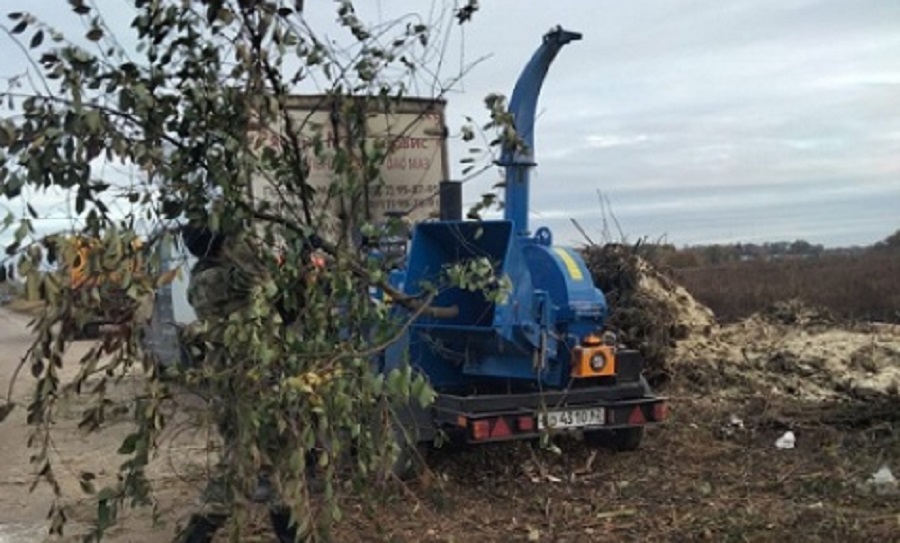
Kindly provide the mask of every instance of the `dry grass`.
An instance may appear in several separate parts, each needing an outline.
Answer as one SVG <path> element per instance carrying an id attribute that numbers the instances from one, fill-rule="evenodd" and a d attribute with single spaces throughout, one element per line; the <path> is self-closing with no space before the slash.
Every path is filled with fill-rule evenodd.
<path id="1" fill-rule="evenodd" d="M 873 252 L 855 256 L 829 256 L 816 259 L 767 262 L 734 263 L 676 270 L 674 275 L 697 299 L 710 307 L 722 322 L 730 322 L 744 318 L 779 301 L 797 299 L 811 305 L 826 308 L 835 315 L 844 319 L 900 322 L 900 253 L 879 253 Z"/>
<path id="2" fill-rule="evenodd" d="M 616 542 L 621 541 L 772 541 L 788 536 L 795 541 L 900 541 L 900 496 L 873 496 L 857 488 L 884 462 L 900 456 L 900 405 L 883 406 L 869 413 L 857 406 L 770 403 L 750 398 L 740 405 L 685 399 L 675 401 L 676 410 L 670 423 L 649 433 L 643 450 L 631 453 L 592 452 L 573 439 L 562 442 L 562 457 L 517 444 L 441 454 L 433 462 L 439 484 L 413 487 L 411 492 L 378 505 L 368 515 L 358 508 L 341 531 L 337 541 L 458 541 Z M 789 427 L 797 433 L 798 444 L 795 450 L 777 450 L 773 442 Z M 728 427 L 732 414 L 743 418 L 745 428 Z"/>

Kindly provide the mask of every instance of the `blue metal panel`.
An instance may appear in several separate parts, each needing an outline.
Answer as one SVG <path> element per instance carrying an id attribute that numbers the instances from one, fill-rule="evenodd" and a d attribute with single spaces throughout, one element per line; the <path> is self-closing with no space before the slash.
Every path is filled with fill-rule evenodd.
<path id="1" fill-rule="evenodd" d="M 531 274 L 534 287 L 548 292 L 555 306 L 558 322 L 570 322 L 576 320 L 586 320 L 601 325 L 608 315 L 608 308 L 604 295 L 595 286 L 590 273 L 582 257 L 570 248 L 562 247 L 549 247 L 533 243 L 525 245 L 524 252 Z"/>
<path id="2" fill-rule="evenodd" d="M 545 246 L 541 242 L 515 236 L 510 221 L 486 221 L 482 222 L 441 222 L 420 224 L 415 228 L 402 288 L 406 295 L 420 295 L 425 285 L 438 288 L 440 293 L 435 300 L 436 306 L 458 306 L 458 315 L 450 319 L 422 316 L 410 328 L 408 345 L 411 363 L 428 375 L 435 386 L 472 385 L 483 379 L 539 379 L 551 387 L 563 387 L 567 379 L 571 347 L 587 334 L 600 330 L 607 313 L 606 299 L 595 287 L 582 257 L 570 248 Z M 481 293 L 448 286 L 442 279 L 444 268 L 475 257 L 485 257 L 494 263 L 496 273 L 510 277 L 513 290 L 503 302 L 494 304 Z"/>
<path id="3" fill-rule="evenodd" d="M 419 295 L 426 284 L 440 289 L 434 303 L 438 306 L 457 306 L 459 315 L 448 320 L 424 316 L 410 327 L 412 355 L 435 382 L 462 384 L 468 382 L 463 375 L 478 375 L 499 378 L 534 378 L 534 354 L 541 336 L 534 304 L 536 297 L 529 270 L 522 252 L 522 242 L 514 236 L 511 221 L 460 222 L 419 223 L 414 231 L 403 288 L 407 295 Z M 445 267 L 483 256 L 491 261 L 497 274 L 508 277 L 513 290 L 499 303 L 495 303 L 481 293 L 447 285 L 441 276 Z M 507 362 L 488 371 L 481 364 L 491 356 L 501 356 Z M 462 366 L 460 371 L 447 369 L 454 365 Z"/>
<path id="4" fill-rule="evenodd" d="M 512 328 L 518 323 L 531 320 L 533 291 L 528 269 L 522 257 L 518 242 L 513 236 L 511 223 L 507 221 L 487 221 L 483 222 L 448 222 L 422 223 L 415 228 L 406 273 L 404 292 L 408 295 L 419 295 L 427 285 L 441 288 L 434 302 L 438 306 L 458 306 L 458 316 L 450 319 L 421 318 L 418 325 L 441 329 L 465 328 L 475 332 L 482 330 L 496 331 L 508 340 L 512 340 Z M 470 259 L 485 257 L 494 265 L 495 273 L 509 277 L 513 288 L 505 303 L 495 305 L 480 292 L 467 290 L 457 287 L 448 287 L 442 274 L 447 266 L 458 264 Z"/>
<path id="5" fill-rule="evenodd" d="M 506 167 L 505 206 L 505 219 L 513 222 L 516 234 L 520 236 L 529 236 L 528 223 L 530 168 L 534 167 L 534 121 L 537 102 L 543 82 L 550 65 L 563 46 L 572 41 L 581 39 L 581 34 L 557 28 L 544 36 L 541 44 L 521 73 L 513 90 L 508 109 L 513 117 L 517 134 L 526 148 L 522 151 L 506 146 L 500 160 L 499 165 Z"/>
<path id="6" fill-rule="evenodd" d="M 531 243 L 524 246 L 524 253 L 530 269 L 534 286 L 540 291 L 546 291 L 554 313 L 552 328 L 555 336 L 564 338 L 549 356 L 547 383 L 551 386 L 564 386 L 568 378 L 572 349 L 588 334 L 597 332 L 603 325 L 608 313 L 606 301 L 601 291 L 595 287 L 588 269 L 581 256 L 570 248 L 549 246 L 538 243 Z"/>

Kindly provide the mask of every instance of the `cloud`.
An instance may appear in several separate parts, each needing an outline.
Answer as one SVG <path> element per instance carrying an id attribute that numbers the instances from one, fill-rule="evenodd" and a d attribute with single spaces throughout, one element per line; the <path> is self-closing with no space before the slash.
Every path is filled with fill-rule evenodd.
<path id="1" fill-rule="evenodd" d="M 491 56 L 477 65 L 448 97 L 448 124 L 455 130 L 468 115 L 486 121 L 482 98 L 493 91 L 509 94 L 521 69 L 552 24 L 583 32 L 584 38 L 565 47 L 554 62 L 541 93 L 536 131 L 536 167 L 531 194 L 534 212 L 559 230 L 558 239 L 578 239 L 568 219 L 574 213 L 587 220 L 600 208 L 595 197 L 598 189 L 608 196 L 620 222 L 632 235 L 667 236 L 676 242 L 805 237 L 827 244 L 870 243 L 897 229 L 896 203 L 900 201 L 900 106 L 900 2 L 880 0 L 684 0 L 654 1 L 570 0 L 565 4 L 495 0 L 483 4 L 472 24 L 451 33 L 440 75 L 445 79 L 484 54 Z M 384 20 L 411 12 L 408 1 L 358 2 L 363 17 Z M 343 35 L 334 26 L 334 6 L 307 3 L 310 22 L 336 39 Z M 118 0 L 97 1 L 98 7 L 114 19 L 114 28 L 126 28 L 132 13 Z M 493 171 L 465 185 L 466 201 L 473 201 L 497 180 Z M 460 179 L 468 143 L 455 141 L 450 144 L 452 175 Z M 447 7 L 445 2 L 416 2 L 417 16 L 426 20 Z M 82 26 L 66 18 L 69 32 L 84 33 Z M 45 14 L 64 24 L 52 7 L 40 5 Z M 4 70 L 19 69 L 13 61 Z"/>
<path id="2" fill-rule="evenodd" d="M 651 140 L 651 136 L 644 134 L 631 135 L 617 134 L 597 134 L 586 137 L 586 143 L 589 148 L 604 148 L 628 146 L 640 144 Z"/>

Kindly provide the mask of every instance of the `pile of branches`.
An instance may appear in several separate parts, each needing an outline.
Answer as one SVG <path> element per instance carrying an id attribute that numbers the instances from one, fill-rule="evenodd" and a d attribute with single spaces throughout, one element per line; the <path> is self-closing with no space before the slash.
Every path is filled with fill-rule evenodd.
<path id="1" fill-rule="evenodd" d="M 658 385 L 668 381 L 671 376 L 667 362 L 675 342 L 683 334 L 675 310 L 664 301 L 656 298 L 639 288 L 641 275 L 648 265 L 640 258 L 636 247 L 617 244 L 591 245 L 581 251 L 595 283 L 605 294 L 610 311 L 607 328 L 617 333 L 622 344 L 640 350 L 645 362 L 645 375 L 652 385 Z"/>

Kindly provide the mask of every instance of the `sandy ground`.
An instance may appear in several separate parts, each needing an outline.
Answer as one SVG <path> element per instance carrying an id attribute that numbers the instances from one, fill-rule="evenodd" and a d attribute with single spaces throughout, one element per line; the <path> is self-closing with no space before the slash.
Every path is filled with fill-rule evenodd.
<path id="1" fill-rule="evenodd" d="M 47 523 L 46 516 L 53 499 L 49 486 L 43 483 L 29 493 L 33 471 L 29 458 L 34 451 L 27 448 L 27 436 L 31 430 L 26 424 L 26 407 L 33 380 L 26 366 L 19 374 L 13 397 L 19 405 L 0 427 L 0 522 L 0 543 L 27 543 L 45 541 Z M 197 433 L 175 431 L 179 425 L 177 421 L 162 443 L 161 454 L 153 462 L 149 476 L 164 489 L 156 496 L 162 507 L 162 518 L 168 522 L 166 526 L 153 526 L 146 510 L 136 514 L 125 511 L 123 525 L 115 528 L 108 540 L 112 542 L 161 542 L 171 540 L 172 524 L 188 511 L 199 490 L 196 475 L 205 462 L 205 440 Z M 66 503 L 71 506 L 71 524 L 67 526 L 65 541 L 87 528 L 92 511 L 79 486 L 79 472 L 92 470 L 100 480 L 114 475 L 124 458 L 114 453 L 131 428 L 128 421 L 117 422 L 100 432 L 87 435 L 77 429 L 79 414 L 75 405 L 61 411 L 51 433 L 57 453 L 53 458 Z M 29 318 L 0 308 L 0 388 L 5 395 L 16 367 L 30 345 Z M 71 378 L 77 372 L 77 361 L 90 346 L 90 342 L 78 342 L 71 345 L 64 365 L 63 380 Z M 121 394 L 138 384 L 125 380 L 117 392 Z"/>

